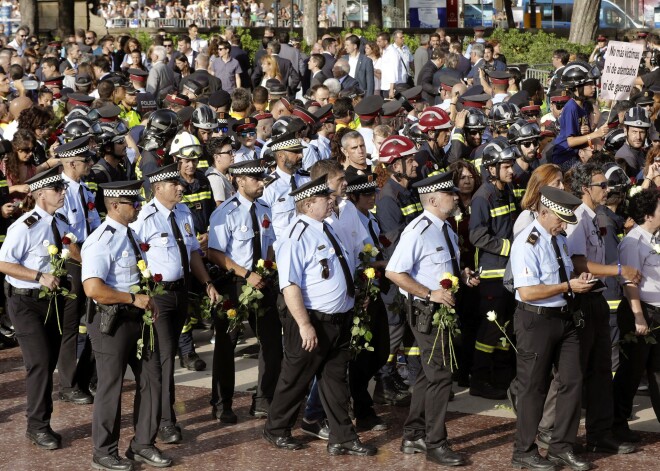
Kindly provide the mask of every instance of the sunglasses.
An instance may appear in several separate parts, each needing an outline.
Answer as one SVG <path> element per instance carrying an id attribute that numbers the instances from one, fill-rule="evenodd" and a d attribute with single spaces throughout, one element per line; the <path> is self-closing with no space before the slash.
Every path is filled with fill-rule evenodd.
<path id="1" fill-rule="evenodd" d="M 521 141 L 521 146 L 528 148 L 529 147 L 537 146 L 539 145 L 539 141 L 536 139 L 528 141 L 522 142 Z"/>
<path id="2" fill-rule="evenodd" d="M 131 206 L 135 209 L 139 209 L 142 205 L 143 204 L 139 201 L 120 201 L 116 203 L 119 204 L 129 205 Z"/>
<path id="3" fill-rule="evenodd" d="M 174 45 L 172 44 L 164 44 L 163 46 L 167 48 L 170 48 Z"/>
<path id="4" fill-rule="evenodd" d="M 60 193 L 64 191 L 68 188 L 68 184 L 64 182 L 59 182 L 54 185 L 50 187 L 45 188 Z"/>
<path id="5" fill-rule="evenodd" d="M 559 110 L 560 110 L 564 107 L 566 103 L 564 102 L 554 102 L 554 106 Z"/>
<path id="6" fill-rule="evenodd" d="M 220 152 L 216 155 L 229 155 L 233 156 L 237 153 L 235 152 L 237 151 L 231 150 L 227 152 Z"/>
<path id="7" fill-rule="evenodd" d="M 256 132 L 254 131 L 250 131 L 246 132 L 242 132 L 240 133 L 241 137 L 252 137 L 256 136 Z"/>
<path id="8" fill-rule="evenodd" d="M 597 183 L 593 183 L 588 186 L 593 187 L 599 187 L 604 190 L 608 188 L 608 186 L 609 186 L 607 181 L 602 181 L 604 182 Z"/>
<path id="9" fill-rule="evenodd" d="M 218 127 L 217 130 L 218 131 L 226 134 L 228 131 L 228 127 Z"/>

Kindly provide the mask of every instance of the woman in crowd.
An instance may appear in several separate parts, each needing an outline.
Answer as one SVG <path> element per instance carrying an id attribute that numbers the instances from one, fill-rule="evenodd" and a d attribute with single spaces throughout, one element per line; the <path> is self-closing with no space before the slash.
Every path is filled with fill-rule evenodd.
<path id="1" fill-rule="evenodd" d="M 282 76 L 280 72 L 278 64 L 274 57 L 268 55 L 264 55 L 261 60 L 261 64 L 262 68 L 264 74 L 262 79 L 261 86 L 266 86 L 267 81 L 271 79 L 276 79 L 282 82 Z"/>
<path id="2" fill-rule="evenodd" d="M 536 219 L 540 197 L 540 189 L 544 186 L 550 186 L 564 190 L 563 179 L 563 175 L 559 166 L 554 164 L 544 164 L 534 170 L 527 185 L 527 188 L 521 202 L 521 206 L 523 210 L 515 222 L 513 231 L 514 237 Z"/>
<path id="3" fill-rule="evenodd" d="M 373 64 L 374 76 L 374 90 L 380 90 L 380 84 L 382 74 L 381 67 L 382 60 L 380 56 L 380 50 L 375 42 L 371 41 L 365 45 L 365 55 L 372 60 Z"/>
<path id="4" fill-rule="evenodd" d="M 222 137 L 214 137 L 210 139 L 207 145 L 207 152 L 210 157 L 209 167 L 205 174 L 210 183 L 216 205 L 218 206 L 231 197 L 236 192 L 230 180 L 228 173 L 229 166 L 234 163 L 234 158 L 235 152 L 232 146 L 231 138 L 227 136 Z"/>

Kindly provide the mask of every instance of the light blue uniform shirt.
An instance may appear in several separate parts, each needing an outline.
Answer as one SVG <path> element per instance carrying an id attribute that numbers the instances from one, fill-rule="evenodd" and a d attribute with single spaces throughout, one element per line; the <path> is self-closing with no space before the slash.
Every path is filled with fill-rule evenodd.
<path id="1" fill-rule="evenodd" d="M 303 153 L 302 168 L 307 171 L 317 162 L 322 159 L 320 152 L 316 146 L 311 144 L 304 141 L 301 141 L 303 148 Z"/>
<path id="2" fill-rule="evenodd" d="M 451 255 L 443 233 L 443 226 L 447 224 L 457 261 L 460 267 L 460 252 L 458 246 L 458 238 L 450 225 L 425 210 L 421 215 L 416 218 L 404 229 L 397 246 L 388 263 L 386 270 L 397 273 L 406 273 L 417 282 L 431 290 L 440 289 L 440 282 L 446 272 L 453 273 Z M 401 293 L 407 296 L 407 292 L 400 288 Z M 456 272 L 454 276 L 460 276 Z"/>
<path id="3" fill-rule="evenodd" d="M 276 238 L 282 238 L 284 230 L 290 223 L 295 215 L 295 205 L 294 198 L 288 194 L 292 191 L 290 181 L 291 176 L 283 171 L 278 167 L 271 175 L 276 179 L 266 187 L 261 200 L 268 205 L 271 210 L 273 226 Z M 310 178 L 296 173 L 295 180 L 298 187 L 310 181 Z"/>
<path id="4" fill-rule="evenodd" d="M 589 261 L 601 264 L 606 264 L 605 255 L 605 247 L 598 222 L 598 217 L 595 212 L 583 203 L 575 210 L 575 214 L 578 219 L 578 223 L 574 225 L 568 225 L 566 230 L 569 253 L 576 255 L 583 255 Z"/>
<path id="5" fill-rule="evenodd" d="M 283 236 L 279 238 L 276 247 L 276 257 L 278 265 L 279 285 L 282 290 L 291 285 L 296 285 L 300 287 L 305 307 L 314 310 L 329 314 L 341 313 L 351 310 L 354 305 L 354 298 L 348 297 L 346 282 L 339 259 L 330 241 L 323 231 L 323 223 L 302 215 L 295 218 L 291 225 L 287 227 Z M 351 275 L 356 270 L 353 260 L 342 246 L 344 257 L 348 264 Z M 327 260 L 329 275 L 327 279 L 322 278 L 322 260 Z M 335 238 L 341 246 L 339 236 L 334 233 Z"/>
<path id="6" fill-rule="evenodd" d="M 247 270 L 253 270 L 252 259 L 253 254 L 252 243 L 254 236 L 250 211 L 252 204 L 256 205 L 256 214 L 259 225 L 261 241 L 261 258 L 266 259 L 268 248 L 273 244 L 275 236 L 271 222 L 271 216 L 269 208 L 258 200 L 253 203 L 248 200 L 239 193 L 236 193 L 213 212 L 210 218 L 209 248 L 222 252 L 234 262 Z"/>
<path id="7" fill-rule="evenodd" d="M 368 243 L 375 247 L 380 247 L 381 245 L 379 240 L 373 240 L 369 231 L 370 223 L 377 237 L 381 236 L 380 235 L 380 227 L 375 216 L 369 211 L 367 215 L 364 215 L 362 212 L 358 211 L 358 214 L 360 221 L 367 232 L 367 237 L 364 241 L 365 246 Z"/>
<path id="8" fill-rule="evenodd" d="M 318 134 L 317 139 L 310 141 L 310 145 L 315 146 L 319 153 L 321 160 L 329 159 L 331 156 L 331 152 L 330 141 L 328 138 Z"/>
<path id="9" fill-rule="evenodd" d="M 142 207 L 137 220 L 130 225 L 138 235 L 140 241 L 148 243 L 150 247 L 144 257 L 152 274 L 162 274 L 164 282 L 172 282 L 182 279 L 184 275 L 181 257 L 177 243 L 173 234 L 169 218 L 171 211 L 165 207 L 155 198 Z M 188 259 L 190 262 L 192 252 L 199 250 L 200 246 L 195 236 L 194 225 L 190 211 L 185 204 L 178 203 L 173 209 L 179 230 L 182 234 L 188 255 Z"/>
<path id="10" fill-rule="evenodd" d="M 342 244 L 349 254 L 353 257 L 353 261 L 356 266 L 359 262 L 359 255 L 363 249 L 368 235 L 367 231 L 361 223 L 359 218 L 357 209 L 352 202 L 344 198 L 339 204 L 339 216 L 333 211 L 329 217 L 325 219 L 325 222 L 331 225 L 334 231 L 338 234 Z"/>
<path id="11" fill-rule="evenodd" d="M 65 173 L 61 173 L 62 180 L 68 184 L 63 207 L 56 211 L 66 217 L 71 227 L 71 231 L 77 238 L 80 243 L 84 242 L 89 235 L 87 232 L 85 221 L 85 209 L 80 198 L 79 191 L 80 186 L 83 186 L 86 203 L 94 203 L 95 197 L 84 182 L 76 182 L 69 177 Z M 88 210 L 88 219 L 91 231 L 94 231 L 101 223 L 100 217 L 96 209 Z"/>
<path id="12" fill-rule="evenodd" d="M 128 292 L 130 287 L 139 283 L 140 279 L 140 272 L 137 266 L 137 258 L 127 235 L 128 228 L 108 216 L 103 223 L 84 243 L 81 250 L 82 262 L 82 270 L 81 275 L 82 281 L 93 278 L 99 278 L 112 288 L 124 292 Z M 137 245 L 141 242 L 140 237 L 134 234 Z"/>
<path id="13" fill-rule="evenodd" d="M 47 273 L 51 273 L 50 258 L 48 251 L 48 246 L 55 243 L 54 235 L 51 226 L 53 217 L 37 205 L 35 209 L 23 215 L 8 228 L 5 240 L 0 249 L 0 260 L 4 262 L 18 264 L 27 268 Z M 40 288 L 39 282 L 20 280 L 7 275 L 6 279 L 8 283 L 17 288 L 24 288 L 31 289 Z M 56 217 L 58 231 L 61 233 L 56 236 L 61 239 L 62 235 L 70 231 L 70 226 L 60 218 Z"/>
<path id="14" fill-rule="evenodd" d="M 540 285 L 541 284 L 549 285 L 561 283 L 559 272 L 560 266 L 551 242 L 551 234 L 546 231 L 537 219 L 516 237 L 512 246 L 510 259 L 515 288 Z M 568 279 L 570 279 L 573 268 L 566 238 L 558 234 L 557 241 L 567 273 Z M 527 304 L 548 307 L 562 307 L 567 305 L 562 293 L 542 300 L 532 301 Z M 516 300 L 522 301 L 516 290 Z M 531 243 L 535 236 L 539 236 L 535 243 Z M 530 238 L 532 231 L 534 231 L 534 235 Z"/>
<path id="15" fill-rule="evenodd" d="M 249 160 L 256 160 L 258 151 L 256 150 L 252 150 L 243 145 L 241 146 L 234 156 L 234 163 L 237 163 Z"/>

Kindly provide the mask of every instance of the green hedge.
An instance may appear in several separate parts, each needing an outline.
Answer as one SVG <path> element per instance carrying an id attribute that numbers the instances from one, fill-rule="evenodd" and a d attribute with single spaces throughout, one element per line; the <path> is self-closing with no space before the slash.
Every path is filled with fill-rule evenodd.
<path id="1" fill-rule="evenodd" d="M 390 32 L 389 28 L 379 28 L 373 25 L 371 25 L 364 29 L 356 28 L 343 30 L 340 34 L 342 39 L 347 33 L 351 33 L 363 37 L 368 41 L 376 41 L 377 36 L 382 32 Z M 404 43 L 413 54 L 420 44 L 419 35 L 408 35 L 404 33 Z"/>
<path id="2" fill-rule="evenodd" d="M 557 49 L 564 49 L 572 53 L 584 53 L 590 55 L 596 43 L 585 45 L 570 43 L 567 39 L 558 37 L 553 34 L 549 34 L 543 31 L 532 32 L 515 29 L 506 30 L 497 28 L 486 40 L 491 39 L 498 39 L 501 43 L 500 50 L 506 57 L 508 64 L 518 63 L 537 64 L 551 63 L 553 51 Z M 468 44 L 467 40 L 464 44 Z"/>

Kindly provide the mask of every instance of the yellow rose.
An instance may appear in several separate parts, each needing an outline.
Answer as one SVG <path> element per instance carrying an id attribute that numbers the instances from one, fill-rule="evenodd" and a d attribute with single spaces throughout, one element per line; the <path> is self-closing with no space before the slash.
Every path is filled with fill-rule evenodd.
<path id="1" fill-rule="evenodd" d="M 370 244 L 366 244 L 363 248 L 363 252 L 366 253 L 370 254 L 373 248 L 374 247 Z"/>
<path id="2" fill-rule="evenodd" d="M 144 260 L 140 260 L 137 262 L 137 266 L 140 271 L 142 271 L 146 270 L 147 266 L 146 262 Z"/>
<path id="3" fill-rule="evenodd" d="M 52 244 L 50 245 L 49 245 L 47 250 L 50 255 L 55 255 L 59 252 L 58 247 Z"/>
<path id="4" fill-rule="evenodd" d="M 257 267 L 260 268 L 264 268 L 264 261 L 265 260 L 261 259 L 257 262 Z"/>
<path id="5" fill-rule="evenodd" d="M 375 276 L 375 269 L 373 268 L 368 268 L 364 270 L 364 272 L 365 276 L 369 279 L 373 279 Z"/>
<path id="6" fill-rule="evenodd" d="M 272 270 L 277 270 L 277 265 L 274 261 L 272 264 Z"/>
<path id="7" fill-rule="evenodd" d="M 230 319 L 234 319 L 237 315 L 237 311 L 234 309 L 229 309 L 227 312 L 227 318 Z"/>
<path id="8" fill-rule="evenodd" d="M 459 283 L 459 278 L 455 276 L 453 276 L 450 278 L 452 282 L 452 285 L 454 288 L 458 287 Z"/>
<path id="9" fill-rule="evenodd" d="M 442 280 L 447 279 L 451 280 L 453 276 L 454 275 L 448 272 L 445 272 L 440 279 Z"/>

